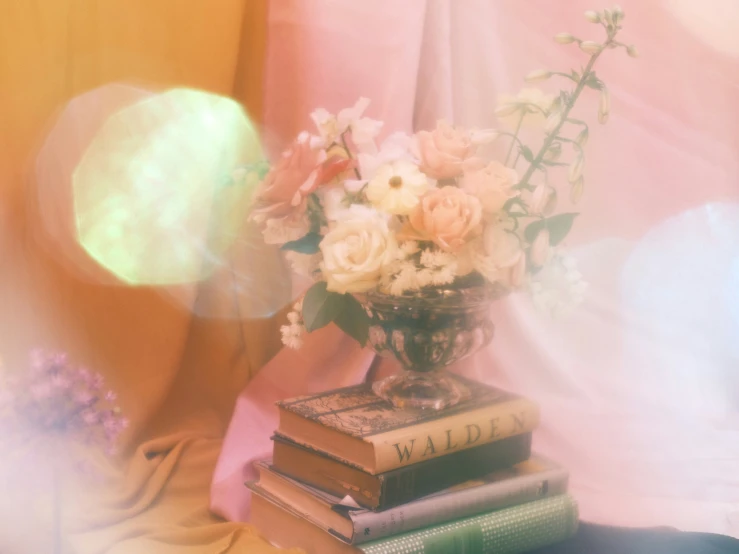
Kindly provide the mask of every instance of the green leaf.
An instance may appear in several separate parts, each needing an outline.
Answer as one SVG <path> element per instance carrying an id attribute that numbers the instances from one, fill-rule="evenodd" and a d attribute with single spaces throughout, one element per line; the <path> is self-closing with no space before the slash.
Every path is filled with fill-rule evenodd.
<path id="1" fill-rule="evenodd" d="M 464 276 L 458 277 L 451 286 L 451 287 L 455 289 L 462 289 L 474 286 L 479 286 L 487 283 L 484 277 L 475 271 L 474 271 Z"/>
<path id="2" fill-rule="evenodd" d="M 580 74 L 576 71 L 573 68 L 571 75 L 572 79 L 576 82 L 578 82 L 580 78 Z"/>
<path id="3" fill-rule="evenodd" d="M 305 254 L 316 254 L 319 250 L 319 245 L 323 237 L 316 233 L 311 232 L 299 239 L 285 243 L 281 248 L 281 250 L 289 250 L 299 252 Z"/>
<path id="4" fill-rule="evenodd" d="M 555 246 L 561 242 L 568 234 L 578 213 L 563 213 L 548 218 L 535 221 L 529 224 L 524 231 L 524 236 L 529 243 L 532 243 L 540 232 L 546 228 L 549 232 L 549 236 L 550 245 Z"/>
<path id="5" fill-rule="evenodd" d="M 531 163 L 534 159 L 534 157 L 533 153 L 530 148 L 525 145 L 520 145 L 519 149 L 525 160 Z"/>
<path id="6" fill-rule="evenodd" d="M 325 326 L 332 321 L 334 321 L 341 311 L 344 303 L 343 299 L 344 295 L 328 291 L 326 282 L 322 281 L 315 284 L 307 291 L 303 301 L 303 307 L 302 312 L 307 332 L 311 332 Z"/>
<path id="7" fill-rule="evenodd" d="M 370 323 L 370 319 L 361 304 L 350 294 L 343 294 L 343 306 L 341 310 L 334 320 L 337 326 L 351 337 L 358 341 L 360 345 L 364 347 L 368 339 Z"/>
<path id="8" fill-rule="evenodd" d="M 315 193 L 308 196 L 308 214 L 311 225 L 310 229 L 310 233 L 318 233 L 320 229 L 326 222 L 324 211 L 319 198 Z"/>
<path id="9" fill-rule="evenodd" d="M 595 72 L 590 72 L 587 77 L 585 84 L 587 87 L 597 90 L 601 90 L 605 84 L 596 76 Z"/>
<path id="10" fill-rule="evenodd" d="M 253 165 L 255 171 L 256 171 L 260 181 L 264 179 L 268 173 L 271 167 L 269 162 L 265 160 L 257 162 Z"/>

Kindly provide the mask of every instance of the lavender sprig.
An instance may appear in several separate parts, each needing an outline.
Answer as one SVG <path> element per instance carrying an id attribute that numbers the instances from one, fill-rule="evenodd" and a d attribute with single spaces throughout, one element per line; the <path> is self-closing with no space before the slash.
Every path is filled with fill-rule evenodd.
<path id="1" fill-rule="evenodd" d="M 41 432 L 62 435 L 90 444 L 100 444 L 109 455 L 115 453 L 117 439 L 128 425 L 128 420 L 121 415 L 120 408 L 114 404 L 116 397 L 115 391 L 104 389 L 104 378 L 99 373 L 71 364 L 66 353 L 38 349 L 31 352 L 27 371 L 7 377 L 2 395 L 2 404 L 9 409 L 17 422 L 28 424 Z"/>

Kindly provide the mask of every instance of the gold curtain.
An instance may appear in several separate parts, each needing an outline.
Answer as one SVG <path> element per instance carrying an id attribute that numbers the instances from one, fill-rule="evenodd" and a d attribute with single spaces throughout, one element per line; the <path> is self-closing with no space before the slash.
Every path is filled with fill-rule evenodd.
<path id="1" fill-rule="evenodd" d="M 69 272 L 34 239 L 35 212 L 27 194 L 33 185 L 33 156 L 58 111 L 73 97 L 107 83 L 151 84 L 158 87 L 185 86 L 236 97 L 257 121 L 261 112 L 261 85 L 266 36 L 266 0 L 0 0 L 0 335 L 0 353 L 7 368 L 21 367 L 34 345 L 67 350 L 73 360 L 101 372 L 119 395 L 122 408 L 131 421 L 121 461 L 109 469 L 122 475 L 115 485 L 85 488 L 94 509 L 83 512 L 67 534 L 71 552 L 271 552 L 250 526 L 216 521 L 207 511 L 210 477 L 236 396 L 251 376 L 279 347 L 278 317 L 260 322 L 193 318 L 190 311 L 171 302 L 157 290 L 85 283 Z M 19 488 L 17 496 L 6 494 L 0 501 L 0 516 L 18 516 L 0 523 L 0 552 L 48 552 L 48 531 L 37 526 L 30 489 Z M 198 293 L 207 300 L 210 284 L 204 283 Z"/>

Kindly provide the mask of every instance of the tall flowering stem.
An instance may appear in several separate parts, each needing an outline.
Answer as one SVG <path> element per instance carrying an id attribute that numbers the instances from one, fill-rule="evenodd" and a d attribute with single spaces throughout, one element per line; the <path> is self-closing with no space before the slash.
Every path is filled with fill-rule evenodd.
<path id="1" fill-rule="evenodd" d="M 514 132 L 511 136 L 511 143 L 504 162 L 505 165 L 508 165 L 512 152 L 517 141 L 520 143 L 518 137 L 523 121 L 525 117 L 525 111 L 522 111 L 520 115 Z M 515 161 L 513 165 L 515 166 Z"/>
<path id="2" fill-rule="evenodd" d="M 547 136 L 538 152 L 534 157 L 519 183 L 518 187 L 523 189 L 527 187 L 531 177 L 536 170 L 540 168 L 546 154 L 549 150 L 555 140 L 559 140 L 559 132 L 564 124 L 568 121 L 568 117 L 570 112 L 574 106 L 592 74 L 592 69 L 598 59 L 605 49 L 616 43 L 614 39 L 618 31 L 618 26 L 607 26 L 607 40 L 591 56 L 581 75 L 573 92 L 568 97 L 561 110 L 559 123 L 555 126 Z M 569 74 L 560 74 L 571 78 Z M 584 41 L 578 41 L 582 45 Z"/>

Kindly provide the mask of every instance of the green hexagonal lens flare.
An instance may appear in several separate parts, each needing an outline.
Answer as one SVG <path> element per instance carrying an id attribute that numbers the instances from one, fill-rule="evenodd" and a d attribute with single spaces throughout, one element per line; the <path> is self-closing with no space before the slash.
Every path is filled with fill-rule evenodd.
<path id="1" fill-rule="evenodd" d="M 74 205 L 78 239 L 90 256 L 121 280 L 131 285 L 166 285 L 195 282 L 208 277 L 220 262 L 221 257 L 233 242 L 242 226 L 253 191 L 253 184 L 235 183 L 230 177 L 236 168 L 258 162 L 263 156 L 257 133 L 240 105 L 231 99 L 197 90 L 175 89 L 143 100 L 112 115 L 102 127 L 86 151 L 73 176 Z"/>

